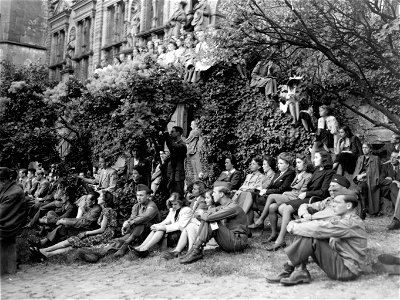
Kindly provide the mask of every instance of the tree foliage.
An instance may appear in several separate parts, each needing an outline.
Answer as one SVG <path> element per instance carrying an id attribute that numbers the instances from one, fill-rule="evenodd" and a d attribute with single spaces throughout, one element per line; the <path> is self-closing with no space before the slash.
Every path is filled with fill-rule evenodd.
<path id="1" fill-rule="evenodd" d="M 0 93 L 0 166 L 14 167 L 21 166 L 27 167 L 29 162 L 39 160 L 45 164 L 58 161 L 57 147 L 58 143 L 57 135 L 53 129 L 57 118 L 56 112 L 45 104 L 42 96 L 43 90 L 52 84 L 48 81 L 48 71 L 45 66 L 34 64 L 18 67 L 10 63 L 3 61 L 0 65 L 2 81 Z"/>
<path id="2" fill-rule="evenodd" d="M 327 94 L 343 105 L 377 125 L 383 126 L 399 133 L 400 129 L 400 77 L 400 54 L 399 50 L 400 36 L 399 28 L 400 20 L 396 13 L 397 1 L 347 0 L 308 0 L 302 1 L 280 0 L 234 0 L 222 4 L 221 11 L 227 16 L 216 36 L 218 59 L 232 62 L 239 57 L 257 51 L 267 56 L 272 54 L 284 72 L 295 70 L 297 74 L 301 74 L 319 94 Z M 386 115 L 391 123 L 383 124 L 371 119 L 343 103 L 348 99 L 354 99 L 366 103 Z"/>

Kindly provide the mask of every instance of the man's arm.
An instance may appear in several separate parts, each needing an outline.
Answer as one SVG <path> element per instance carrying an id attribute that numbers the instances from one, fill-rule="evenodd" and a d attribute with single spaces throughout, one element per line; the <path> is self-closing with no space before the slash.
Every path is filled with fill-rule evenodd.
<path id="1" fill-rule="evenodd" d="M 151 221 L 158 215 L 158 208 L 155 206 L 148 206 L 143 214 L 139 214 L 134 217 L 129 219 L 129 223 L 132 224 L 136 224 L 136 225 L 149 223 Z"/>
<path id="2" fill-rule="evenodd" d="M 169 224 L 166 224 L 165 229 L 166 227 L 166 232 L 172 232 L 180 230 L 180 228 L 186 226 L 189 222 L 192 216 L 192 211 L 189 207 L 185 207 L 181 209 L 179 219 L 177 222 Z"/>
<path id="3" fill-rule="evenodd" d="M 304 214 L 308 214 L 308 208 L 311 208 L 315 210 L 320 211 L 324 209 L 327 205 L 328 201 L 328 199 L 324 199 L 326 200 L 316 202 L 311 204 L 310 204 L 305 203 L 301 205 L 300 206 L 298 210 L 298 214 L 301 218 Z"/>
<path id="4" fill-rule="evenodd" d="M 224 207 L 215 212 L 212 212 L 208 211 L 202 214 L 201 219 L 208 222 L 213 222 L 236 216 L 239 214 L 237 205 L 236 205 L 232 203 L 226 207 Z"/>
<path id="5" fill-rule="evenodd" d="M 358 237 L 359 235 L 355 234 L 354 228 L 362 226 L 364 225 L 362 223 L 358 224 L 353 221 L 355 220 L 347 219 L 331 219 L 329 220 L 319 220 L 309 221 L 301 223 L 290 221 L 287 227 L 287 231 L 293 234 L 308 237 L 323 239 L 332 238 L 345 238 Z"/>

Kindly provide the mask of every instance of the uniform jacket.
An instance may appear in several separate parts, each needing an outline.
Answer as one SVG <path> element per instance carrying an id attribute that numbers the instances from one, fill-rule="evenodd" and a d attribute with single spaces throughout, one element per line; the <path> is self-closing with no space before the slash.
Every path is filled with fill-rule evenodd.
<path id="1" fill-rule="evenodd" d="M 220 222 L 230 230 L 238 234 L 242 234 L 247 236 L 248 232 L 248 222 L 247 217 L 242 208 L 238 205 L 232 202 L 228 202 L 226 205 L 222 205 L 208 210 L 203 216 L 204 220 L 207 222 Z"/>
<path id="2" fill-rule="evenodd" d="M 50 185 L 49 181 L 45 180 L 47 179 L 42 179 L 39 183 L 38 181 L 38 186 L 34 194 L 35 197 L 40 198 L 41 198 L 47 195 Z"/>
<path id="3" fill-rule="evenodd" d="M 146 206 L 142 204 L 138 203 L 137 203 L 133 206 L 131 215 L 128 221 L 130 224 L 141 225 L 141 224 L 148 225 L 152 224 L 158 221 L 159 213 L 159 211 L 156 205 L 153 201 L 149 201 Z"/>
<path id="4" fill-rule="evenodd" d="M 317 220 L 298 223 L 291 221 L 288 225 L 287 230 L 292 234 L 320 239 L 329 239 L 330 246 L 337 251 L 344 261 L 345 266 L 354 274 L 358 275 L 361 271 L 362 266 L 365 260 L 365 253 L 367 246 L 367 235 L 363 221 L 353 212 L 341 216 L 337 216 L 324 220 Z"/>
<path id="5" fill-rule="evenodd" d="M 187 148 L 185 143 L 182 139 L 176 142 L 172 140 L 168 133 L 164 133 L 164 137 L 168 148 L 170 152 L 170 159 L 168 163 L 167 170 L 167 176 L 170 181 L 183 181 L 185 178 L 185 160 L 187 152 Z"/>

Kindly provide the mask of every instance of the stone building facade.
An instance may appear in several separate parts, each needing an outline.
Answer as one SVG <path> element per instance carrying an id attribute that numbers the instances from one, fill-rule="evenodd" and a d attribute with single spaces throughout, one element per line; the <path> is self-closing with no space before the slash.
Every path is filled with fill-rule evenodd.
<path id="1" fill-rule="evenodd" d="M 46 62 L 46 48 L 47 30 L 48 8 L 48 0 L 0 0 L 0 60 L 8 60 L 15 64 L 22 64 L 30 61 L 42 63 Z"/>
<path id="2" fill-rule="evenodd" d="M 111 64 L 114 57 L 131 52 L 134 47 L 144 47 L 149 40 L 163 40 L 177 34 L 177 28 L 180 22 L 170 21 L 179 15 L 180 9 L 184 11 L 185 19 L 190 20 L 200 6 L 206 7 L 209 12 L 204 18 L 208 21 L 202 23 L 209 27 L 217 22 L 217 10 L 218 0 L 189 0 L 185 1 L 175 0 L 50 0 L 50 16 L 48 22 L 49 30 L 47 60 L 50 70 L 50 78 L 60 81 L 72 74 L 80 79 L 85 79 L 93 73 L 97 65 L 104 63 Z M 189 30 L 200 30 L 197 28 L 189 28 Z"/>

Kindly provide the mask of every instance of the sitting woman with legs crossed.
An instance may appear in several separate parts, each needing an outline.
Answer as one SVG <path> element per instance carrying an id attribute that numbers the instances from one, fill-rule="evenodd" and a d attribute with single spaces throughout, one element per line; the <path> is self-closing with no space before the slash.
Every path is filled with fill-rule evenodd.
<path id="1" fill-rule="evenodd" d="M 49 247 L 38 250 L 37 248 L 31 248 L 32 251 L 42 259 L 48 257 L 69 251 L 73 248 L 90 247 L 99 244 L 109 242 L 114 236 L 117 226 L 116 213 L 113 209 L 113 196 L 110 191 L 101 190 L 98 200 L 98 204 L 102 207 L 102 211 L 98 221 L 100 228 L 93 230 L 79 233 L 77 236 L 72 236 L 66 240 Z"/>
<path id="2" fill-rule="evenodd" d="M 315 196 L 316 201 L 321 201 L 329 196 L 329 187 L 332 177 L 336 173 L 332 169 L 333 162 L 331 156 L 328 152 L 324 151 L 322 152 L 316 152 L 314 156 L 314 163 L 315 169 L 310 180 L 307 185 L 307 191 L 299 194 L 297 199 L 278 205 L 278 203 L 274 203 L 270 205 L 269 214 L 269 218 L 270 220 L 272 233 L 268 240 L 271 241 L 275 241 L 275 244 L 265 249 L 268 251 L 274 251 L 287 246 L 284 239 L 287 225 L 291 219 L 292 214 L 296 213 L 301 204 L 305 203 L 309 203 L 310 199 Z M 277 226 L 278 220 L 278 210 L 282 217 L 281 228 L 278 236 Z"/>
<path id="3" fill-rule="evenodd" d="M 305 192 L 307 188 L 307 185 L 311 178 L 313 170 L 313 166 L 305 154 L 296 154 L 296 176 L 291 185 L 292 190 L 290 191 L 283 192 L 283 194 L 269 194 L 260 218 L 255 222 L 255 227 L 264 227 L 264 222 L 269 212 L 269 208 L 272 203 L 277 203 L 275 204 L 280 205 L 289 201 L 297 199 L 300 193 Z"/>

